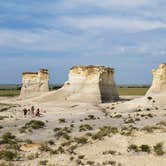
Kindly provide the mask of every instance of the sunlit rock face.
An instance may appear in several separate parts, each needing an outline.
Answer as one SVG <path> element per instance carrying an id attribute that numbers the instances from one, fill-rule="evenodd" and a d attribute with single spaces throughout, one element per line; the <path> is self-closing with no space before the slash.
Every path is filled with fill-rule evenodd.
<path id="1" fill-rule="evenodd" d="M 69 81 L 65 83 L 64 87 L 69 95 L 66 99 L 72 101 L 91 102 L 109 102 L 115 100 L 119 98 L 114 79 L 114 69 L 105 67 L 103 66 L 78 66 L 71 68 L 69 74 Z"/>
<path id="2" fill-rule="evenodd" d="M 156 94 L 166 92 L 166 64 L 161 64 L 158 69 L 154 70 L 152 70 L 153 76 L 153 80 L 151 88 L 148 90 L 147 95 L 152 94 Z"/>
<path id="3" fill-rule="evenodd" d="M 21 92 L 20 96 L 23 97 L 34 96 L 32 95 L 41 94 L 43 92 L 48 92 L 49 90 L 49 83 L 48 85 L 49 79 L 49 74 L 47 69 L 41 69 L 41 70 L 35 73 L 31 72 L 26 72 L 22 74 L 22 85 Z"/>

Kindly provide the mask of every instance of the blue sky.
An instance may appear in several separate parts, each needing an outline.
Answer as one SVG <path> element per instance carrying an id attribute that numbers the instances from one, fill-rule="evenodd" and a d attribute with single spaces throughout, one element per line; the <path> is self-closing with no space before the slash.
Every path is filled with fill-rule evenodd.
<path id="1" fill-rule="evenodd" d="M 164 0 L 78 0 L 0 0 L 0 83 L 21 83 L 21 73 L 25 71 L 35 71 L 41 68 L 48 68 L 51 74 L 51 83 L 62 83 L 67 80 L 69 68 L 75 65 L 103 65 L 115 68 L 115 79 L 118 84 L 150 84 L 152 79 L 151 70 L 156 67 L 161 63 L 166 63 L 166 1 Z"/>

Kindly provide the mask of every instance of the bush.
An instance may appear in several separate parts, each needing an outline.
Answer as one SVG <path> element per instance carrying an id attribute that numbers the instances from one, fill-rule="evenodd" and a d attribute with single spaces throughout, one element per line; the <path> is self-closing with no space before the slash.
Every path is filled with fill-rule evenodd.
<path id="1" fill-rule="evenodd" d="M 152 100 L 153 98 L 150 96 L 147 97 L 148 100 Z"/>
<path id="2" fill-rule="evenodd" d="M 48 161 L 49 160 L 43 160 L 39 162 L 39 165 L 47 165 Z"/>
<path id="3" fill-rule="evenodd" d="M 88 117 L 84 119 L 87 120 L 95 120 L 97 118 L 93 115 L 88 115 Z"/>
<path id="4" fill-rule="evenodd" d="M 39 149 L 41 151 L 42 151 L 46 152 L 51 151 L 51 147 L 50 149 L 46 143 L 45 143 L 41 144 L 41 145 Z"/>
<path id="5" fill-rule="evenodd" d="M 65 123 L 67 121 L 63 118 L 61 118 L 60 120 L 59 118 L 59 123 Z"/>
<path id="6" fill-rule="evenodd" d="M 12 161 L 13 160 L 17 157 L 17 153 L 15 153 L 11 151 L 5 150 L 1 150 L 0 153 L 0 159 L 3 159 L 7 161 Z"/>
<path id="7" fill-rule="evenodd" d="M 16 139 L 15 141 L 16 137 L 9 132 L 8 132 L 3 135 L 2 136 L 2 140 L 0 140 L 0 144 L 8 144 L 12 145 L 13 144 L 17 144 Z"/>
<path id="8" fill-rule="evenodd" d="M 46 125 L 45 124 L 43 121 L 35 120 L 31 120 L 31 121 L 25 124 L 25 128 L 29 128 L 36 129 L 42 128 Z"/>
<path id="9" fill-rule="evenodd" d="M 2 137 L 3 140 L 15 139 L 15 136 L 13 135 L 9 132 L 5 133 Z"/>
<path id="10" fill-rule="evenodd" d="M 93 130 L 93 126 L 92 128 L 89 124 L 82 124 L 84 125 L 80 125 L 79 129 L 80 133 L 82 131 L 86 131 Z"/>
<path id="11" fill-rule="evenodd" d="M 39 157 L 39 154 L 37 153 L 31 153 L 33 154 L 29 154 L 27 157 L 28 160 L 33 160 Z"/>
<path id="12" fill-rule="evenodd" d="M 139 150 L 138 146 L 134 144 L 131 144 L 128 148 L 129 153 L 131 151 L 138 152 Z"/>
<path id="13" fill-rule="evenodd" d="M 88 140 L 86 137 L 76 137 L 75 140 L 78 144 L 86 144 Z"/>
<path id="14" fill-rule="evenodd" d="M 92 139 L 96 140 L 97 139 L 101 139 L 105 136 L 109 136 L 111 132 L 112 133 L 114 134 L 118 133 L 118 129 L 115 127 L 106 126 L 101 128 L 100 127 L 100 131 L 93 135 L 92 134 Z"/>
<path id="15" fill-rule="evenodd" d="M 35 120 L 31 120 L 31 121 L 27 123 L 22 127 L 19 129 L 20 133 L 25 133 L 27 129 L 29 132 L 32 132 L 31 128 L 32 129 L 39 129 L 45 127 L 45 123 L 43 121 Z"/>
<path id="16" fill-rule="evenodd" d="M 156 155 L 160 156 L 164 154 L 163 145 L 163 143 L 160 143 L 156 144 L 153 148 Z"/>
<path id="17" fill-rule="evenodd" d="M 151 151 L 150 147 L 147 145 L 142 145 L 138 148 L 140 148 L 140 151 L 150 153 Z"/>

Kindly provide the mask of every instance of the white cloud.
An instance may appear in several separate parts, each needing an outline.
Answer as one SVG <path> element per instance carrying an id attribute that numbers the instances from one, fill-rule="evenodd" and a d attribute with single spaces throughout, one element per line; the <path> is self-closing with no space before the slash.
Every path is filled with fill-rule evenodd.
<path id="1" fill-rule="evenodd" d="M 151 30 L 159 28 L 166 28 L 166 23 L 165 23 L 158 21 L 153 21 L 137 19 L 132 18 L 120 17 L 102 16 L 91 16 L 87 17 L 83 16 L 85 17 L 65 17 L 61 18 L 66 25 L 72 26 L 81 30 L 95 30 L 95 29 L 100 31 L 101 30 L 109 29 L 110 30 L 119 30 L 122 32 L 136 32 L 148 30 Z"/>
<path id="2" fill-rule="evenodd" d="M 0 37 L 1 35 L 0 42 L 0 48 L 16 49 L 27 50 L 53 51 L 65 51 L 82 49 L 87 48 L 85 49 L 90 49 L 92 45 L 88 45 L 88 42 L 91 41 L 90 36 L 80 35 L 78 36 L 71 33 L 67 33 L 53 29 L 53 30 L 36 29 L 35 31 L 21 30 L 1 29 L 0 30 Z"/>

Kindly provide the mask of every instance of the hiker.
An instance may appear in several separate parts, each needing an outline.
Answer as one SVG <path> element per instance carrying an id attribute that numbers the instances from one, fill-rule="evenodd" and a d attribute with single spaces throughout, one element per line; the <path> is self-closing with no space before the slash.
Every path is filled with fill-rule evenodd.
<path id="1" fill-rule="evenodd" d="M 23 111 L 25 118 L 27 114 L 27 109 L 25 108 L 24 107 Z"/>
<path id="2" fill-rule="evenodd" d="M 31 112 L 29 108 L 27 111 L 27 115 L 30 116 L 31 114 Z"/>
<path id="3" fill-rule="evenodd" d="M 35 116 L 39 117 L 40 115 L 40 111 L 39 107 L 36 111 Z"/>
<path id="4" fill-rule="evenodd" d="M 30 110 L 30 113 L 33 117 L 34 115 L 34 111 L 35 109 L 33 105 Z"/>

